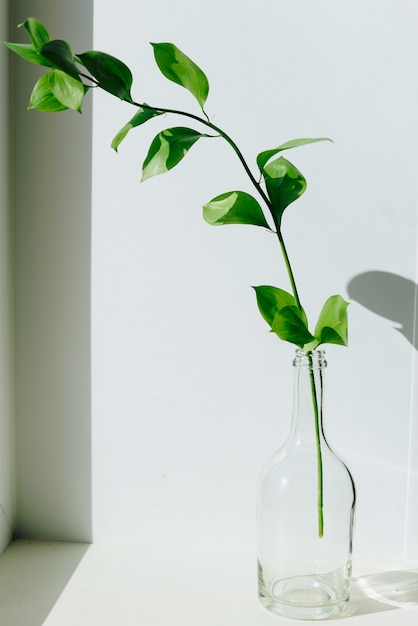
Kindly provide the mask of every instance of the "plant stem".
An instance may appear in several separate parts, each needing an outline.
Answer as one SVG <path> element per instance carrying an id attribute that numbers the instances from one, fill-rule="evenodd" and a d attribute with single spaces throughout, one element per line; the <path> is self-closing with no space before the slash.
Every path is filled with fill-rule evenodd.
<path id="1" fill-rule="evenodd" d="M 302 307 L 299 296 L 289 258 L 284 241 L 281 230 L 278 226 L 277 229 L 277 236 L 279 240 L 288 275 L 291 285 L 293 294 L 295 298 L 298 308 L 302 311 Z"/>
<path id="2" fill-rule="evenodd" d="M 320 423 L 321 423 L 320 419 L 316 386 L 315 376 L 313 368 L 313 363 L 312 354 L 307 355 L 309 359 L 310 375 L 312 400 L 314 412 L 315 432 L 317 456 L 317 471 L 318 493 L 318 536 L 322 539 L 324 532 L 323 505 L 323 469 L 321 443 Z M 322 382 L 321 380 L 320 388 L 322 396 Z M 322 413 L 322 397 L 320 404 Z M 321 371 L 318 375 L 322 376 Z"/>

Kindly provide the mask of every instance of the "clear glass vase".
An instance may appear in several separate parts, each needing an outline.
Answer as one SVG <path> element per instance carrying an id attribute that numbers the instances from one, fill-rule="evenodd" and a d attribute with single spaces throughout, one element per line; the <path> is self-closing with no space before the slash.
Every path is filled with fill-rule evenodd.
<path id="1" fill-rule="evenodd" d="M 292 424 L 288 438 L 283 447 L 267 462 L 259 481 L 257 499 L 259 597 L 263 606 L 272 612 L 289 618 L 315 620 L 334 617 L 342 613 L 348 602 L 351 579 L 352 538 L 355 503 L 355 486 L 349 470 L 328 445 L 323 431 L 323 377 L 326 364 L 323 350 L 307 352 L 298 349 L 294 361 L 294 400 Z"/>

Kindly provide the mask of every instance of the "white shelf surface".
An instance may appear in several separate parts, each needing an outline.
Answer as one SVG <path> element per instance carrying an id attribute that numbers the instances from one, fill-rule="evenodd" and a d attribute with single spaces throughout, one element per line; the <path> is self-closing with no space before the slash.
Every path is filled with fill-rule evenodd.
<path id="1" fill-rule="evenodd" d="M 0 557 L 0 625 L 5 626 L 149 626 L 278 626 L 284 624 L 310 623 L 273 616 L 260 606 L 256 594 L 255 555 L 171 550 L 124 545 L 76 544 L 56 542 L 19 540 L 12 543 Z M 355 563 L 352 596 L 348 614 L 339 620 L 348 626 L 415 626 L 418 622 L 418 563 L 360 561 Z"/>

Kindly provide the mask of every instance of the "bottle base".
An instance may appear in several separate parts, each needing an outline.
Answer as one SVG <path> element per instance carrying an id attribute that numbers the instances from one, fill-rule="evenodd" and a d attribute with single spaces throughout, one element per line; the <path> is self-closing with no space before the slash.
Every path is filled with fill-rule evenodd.
<path id="1" fill-rule="evenodd" d="M 267 610 L 283 617 L 302 620 L 319 620 L 333 618 L 342 614 L 347 606 L 348 602 L 348 596 L 341 598 L 334 588 L 327 583 L 326 576 L 298 576 L 277 581 L 273 584 L 269 595 L 260 591 L 260 602 Z"/>

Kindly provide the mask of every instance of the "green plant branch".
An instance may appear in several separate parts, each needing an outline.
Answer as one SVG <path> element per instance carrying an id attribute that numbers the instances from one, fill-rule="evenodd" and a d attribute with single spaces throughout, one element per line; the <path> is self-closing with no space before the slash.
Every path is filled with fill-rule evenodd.
<path id="1" fill-rule="evenodd" d="M 289 141 L 274 149 L 261 152 L 256 159 L 261 176 L 256 179 L 241 151 L 233 139 L 223 130 L 211 122 L 204 108 L 209 91 L 209 84 L 205 75 L 196 64 L 171 43 L 152 44 L 157 65 L 166 78 L 186 88 L 199 102 L 203 117 L 186 111 L 137 103 L 131 98 L 132 73 L 124 63 L 107 53 L 90 51 L 74 56 L 69 44 L 61 40 L 52 40 L 44 26 L 34 18 L 28 18 L 22 25 L 28 30 L 32 45 L 3 43 L 27 61 L 48 67 L 50 71 L 38 80 L 32 92 L 29 108 L 52 112 L 72 109 L 81 112 L 84 97 L 89 89 L 98 87 L 116 97 L 140 109 L 137 115 L 122 128 L 112 144 L 115 149 L 131 129 L 160 114 L 173 114 L 189 118 L 210 129 L 226 141 L 236 154 L 258 195 L 262 199 L 264 208 L 249 194 L 240 191 L 222 194 L 203 207 L 208 211 L 204 219 L 213 224 L 241 223 L 262 226 L 277 235 L 293 294 L 271 286 L 256 287 L 258 305 L 261 313 L 279 338 L 292 343 L 305 350 L 311 367 L 310 377 L 315 426 L 318 463 L 318 535 L 323 536 L 323 484 L 320 421 L 316 381 L 312 366 L 312 349 L 323 343 L 347 345 L 347 303 L 338 295 L 329 297 L 323 307 L 313 336 L 309 331 L 307 319 L 302 307 L 289 257 L 281 230 L 282 212 L 303 193 L 306 187 L 306 181 L 301 173 L 288 161 L 281 156 L 272 160 L 281 151 L 322 140 L 325 138 L 302 138 Z M 164 130 L 152 143 L 142 170 L 151 164 L 145 178 L 163 173 L 177 164 L 192 145 L 203 135 L 192 129 L 179 129 Z M 175 145 L 169 166 L 165 149 L 161 150 L 164 141 L 165 148 Z M 268 225 L 266 208 L 272 219 L 274 228 Z M 233 195 L 232 204 L 227 205 Z"/>

